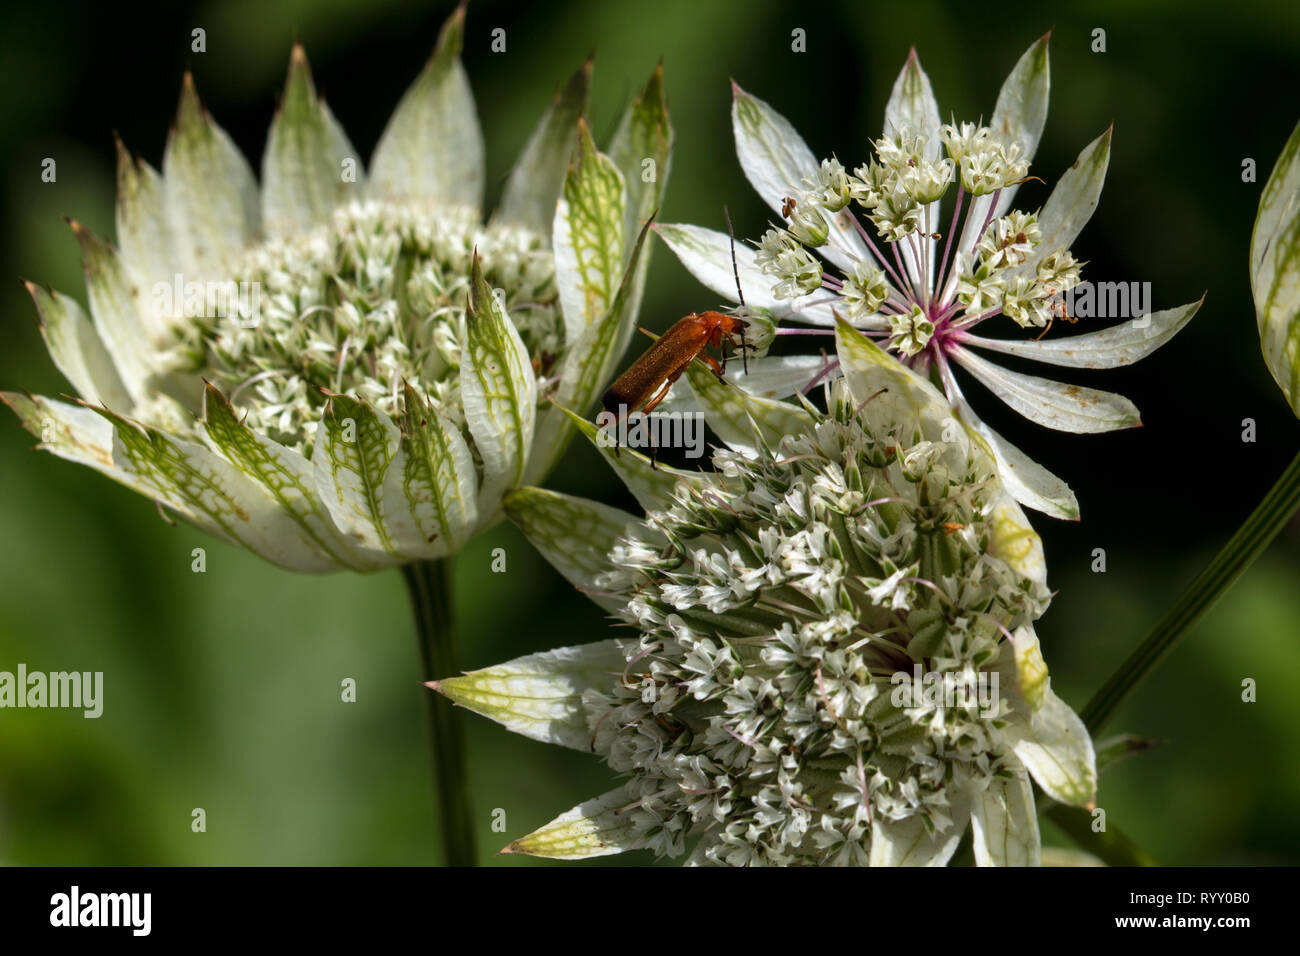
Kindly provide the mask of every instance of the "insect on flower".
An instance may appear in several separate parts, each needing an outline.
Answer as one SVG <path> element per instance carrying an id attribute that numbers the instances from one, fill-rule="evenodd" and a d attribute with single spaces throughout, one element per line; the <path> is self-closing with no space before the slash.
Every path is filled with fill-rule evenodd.
<path id="1" fill-rule="evenodd" d="M 603 396 L 602 404 L 615 423 L 636 410 L 648 416 L 666 397 L 672 386 L 696 358 L 703 361 L 724 381 L 726 357 L 724 342 L 739 336 L 739 348 L 746 371 L 748 364 L 744 332 L 749 323 L 738 315 L 714 311 L 689 314 L 678 321 L 663 335 L 657 338 L 647 351 L 616 379 Z M 740 307 L 745 308 L 735 257 L 734 238 L 729 216 L 724 208 L 732 238 L 732 263 Z M 722 350 L 722 362 L 705 352 L 708 347 Z"/>

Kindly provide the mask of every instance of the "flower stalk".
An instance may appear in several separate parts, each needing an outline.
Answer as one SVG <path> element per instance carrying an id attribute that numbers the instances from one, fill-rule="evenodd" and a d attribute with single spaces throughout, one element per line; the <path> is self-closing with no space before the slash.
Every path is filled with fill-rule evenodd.
<path id="1" fill-rule="evenodd" d="M 455 708 L 448 699 L 439 695 L 427 695 L 426 705 L 433 772 L 438 801 L 442 842 L 446 864 L 454 866 L 473 866 L 477 862 L 471 807 L 468 793 L 463 726 Z M 433 680 L 437 675 L 460 673 L 457 661 L 451 560 L 413 562 L 402 568 L 414 614 L 423 681 Z"/>
<path id="2" fill-rule="evenodd" d="M 1300 455 L 1298 453 L 1258 506 L 1200 575 L 1189 586 L 1175 605 L 1160 621 L 1141 644 L 1094 695 L 1080 715 L 1093 734 L 1102 728 L 1142 680 L 1173 650 L 1184 635 L 1259 556 L 1300 506 Z"/>

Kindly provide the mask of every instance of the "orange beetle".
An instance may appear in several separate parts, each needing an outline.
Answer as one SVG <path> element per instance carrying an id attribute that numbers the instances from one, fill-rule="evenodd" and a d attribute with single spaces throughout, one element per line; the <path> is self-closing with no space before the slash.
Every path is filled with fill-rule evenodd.
<path id="1" fill-rule="evenodd" d="M 725 337 L 740 334 L 744 351 L 743 332 L 748 323 L 738 317 L 714 311 L 700 313 L 692 313 L 679 320 L 619 377 L 604 394 L 602 401 L 604 408 L 617 417 L 639 410 L 648 415 L 663 401 L 674 383 L 697 357 L 706 362 L 721 379 L 726 367 L 704 351 L 706 347 L 721 348 Z"/>
<path id="2" fill-rule="evenodd" d="M 664 400 L 672 386 L 696 358 L 704 360 L 720 379 L 724 376 L 726 355 L 724 350 L 722 363 L 705 352 L 706 348 L 722 349 L 725 340 L 739 334 L 742 359 L 747 369 L 747 349 L 743 334 L 749 323 L 737 316 L 715 311 L 687 314 L 678 321 L 620 376 L 603 395 L 602 404 L 617 419 L 636 410 L 648 415 Z M 739 303 L 744 308 L 744 299 L 739 280 L 734 238 L 729 213 L 724 206 L 731 242 L 731 252 Z"/>

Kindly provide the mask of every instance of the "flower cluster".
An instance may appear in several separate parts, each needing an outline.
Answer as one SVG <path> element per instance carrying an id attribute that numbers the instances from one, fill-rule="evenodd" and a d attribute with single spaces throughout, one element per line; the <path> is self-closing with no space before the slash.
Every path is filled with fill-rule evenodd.
<path id="1" fill-rule="evenodd" d="M 648 514 L 644 528 L 615 547 L 607 587 L 633 573 L 623 616 L 640 634 L 625 644 L 627 666 L 610 692 L 590 691 L 584 701 L 596 752 L 632 780 L 627 818 L 644 843 L 662 854 L 681 855 L 688 838 L 699 838 L 695 860 L 728 864 L 865 864 L 870 858 L 873 820 L 904 828 L 918 824 L 928 836 L 952 832 L 973 790 L 982 791 L 1023 771 L 1000 731 L 1011 706 L 998 695 L 982 708 L 973 698 L 951 706 L 926 704 L 910 685 L 913 668 L 973 686 L 994 674 L 1004 636 L 1037 618 L 1047 603 L 1046 589 L 995 553 L 1001 490 L 986 459 L 969 447 L 917 439 L 904 420 L 867 416 L 840 383 L 834 390 L 830 416 L 753 460 L 725 449 L 712 462 L 724 479 L 705 492 L 680 483 L 668 508 Z"/>
<path id="2" fill-rule="evenodd" d="M 776 299 L 792 300 L 827 288 L 839 293 L 846 317 L 858 326 L 879 325 L 881 315 L 890 324 L 889 346 L 908 359 L 924 351 L 937 328 L 959 329 L 1001 311 L 1022 326 L 1044 327 L 1059 310 L 1059 296 L 1079 282 L 1079 265 L 1068 249 L 1042 250 L 1037 215 L 1014 210 L 994 219 L 991 206 L 980 225 L 973 247 L 957 249 L 951 274 L 932 284 L 929 274 L 934 258 L 929 245 L 943 238 L 932 219 L 951 184 L 958 183 L 958 212 L 968 196 L 976 199 L 1015 186 L 1025 178 L 1029 164 L 1021 144 L 1000 139 L 987 127 L 962 124 L 960 129 L 948 124 L 939 130 L 946 157 L 932 161 L 925 134 L 895 133 L 875 141 L 876 156 L 849 174 L 836 158 L 824 159 L 783 202 L 788 224 L 768 230 L 758 244 L 755 260 L 764 273 L 776 279 L 770 291 Z M 891 245 L 898 271 L 881 255 L 859 259 L 841 276 L 828 276 L 813 251 L 828 244 L 832 222 L 842 224 L 859 208 L 881 238 Z M 908 268 L 903 259 L 920 273 L 920 287 L 904 279 L 899 290 L 888 284 Z M 938 301 L 930 303 L 930 286 L 941 284 Z M 899 324 L 906 323 L 909 334 L 899 335 Z M 1023 268 L 1033 257 L 1034 269 Z"/>
<path id="3" fill-rule="evenodd" d="M 886 106 L 884 128 L 867 160 L 851 170 L 834 157 L 819 159 L 785 117 L 737 86 L 733 88 L 733 127 L 738 159 L 752 186 L 780 219 L 751 248 L 738 251 L 739 276 L 749 310 L 783 323 L 799 322 L 814 328 L 776 328 L 774 335 L 830 335 L 840 315 L 905 365 L 935 378 L 958 416 L 988 443 L 1011 493 L 1023 504 L 1062 518 L 1078 518 L 1078 503 L 1068 486 L 984 423 L 968 404 L 954 371 L 958 365 L 1019 413 L 1048 428 L 1079 433 L 1102 432 L 1141 424 L 1137 408 L 1123 396 L 1003 369 L 977 354 L 980 349 L 1072 368 L 1110 368 L 1133 363 L 1170 339 L 1196 312 L 1199 302 L 1160 312 L 1111 316 L 1128 321 L 1079 335 L 1040 339 L 1057 318 L 1073 321 L 1068 298 L 1082 279 L 1071 246 L 1098 202 L 1109 158 L 1110 129 L 1087 146 L 1036 212 L 1015 210 L 1011 205 L 1028 174 L 1047 114 L 1048 56 L 1046 36 L 1024 53 L 1003 86 L 989 124 L 943 123 L 930 83 L 914 51 L 903 67 Z M 693 274 L 716 293 L 736 301 L 727 235 L 693 225 L 661 224 L 656 230 Z M 741 385 L 768 398 L 802 392 L 842 370 L 811 355 L 755 356 Z M 1021 329 L 1043 329 L 1034 339 L 998 339 L 975 334 L 978 326 L 1003 315 Z M 693 407 L 691 396 L 675 395 L 668 400 L 681 411 Z"/>
<path id="4" fill-rule="evenodd" d="M 509 844 L 508 851 L 570 859 L 646 848 L 698 864 L 943 865 L 969 830 L 976 863 L 1035 865 L 1041 855 L 1031 779 L 1055 800 L 1081 806 L 1094 798 L 1096 774 L 1092 745 L 1080 718 L 1052 692 L 1033 627 L 1049 600 L 1040 541 L 1001 481 L 986 443 L 957 420 L 940 393 L 843 321 L 835 332 L 844 378 L 827 387 L 827 412 L 748 395 L 692 368 L 686 372 L 725 444 L 704 474 L 657 467 L 631 449 L 605 449 L 594 427 L 583 428 L 646 509 L 645 517 L 533 487 L 508 494 L 505 512 L 560 572 L 633 630 L 633 636 L 535 654 L 429 685 L 449 698 L 528 736 L 599 754 L 623 779 L 621 785 Z"/>
<path id="5" fill-rule="evenodd" d="M 215 379 L 228 389 L 232 404 L 247 415 L 248 424 L 286 446 L 309 449 L 330 393 L 353 395 L 391 416 L 401 415 L 405 384 L 459 426 L 465 425 L 459 386 L 460 331 L 466 319 L 472 258 L 478 253 L 484 277 L 515 326 L 539 378 L 549 373 L 564 344 L 552 255 L 545 238 L 522 225 L 481 225 L 476 211 L 461 206 L 435 212 L 386 202 L 354 202 L 335 210 L 329 224 L 310 233 L 258 246 L 230 271 L 260 288 L 260 311 L 250 320 L 239 313 L 217 319 L 208 335 Z"/>
<path id="6" fill-rule="evenodd" d="M 670 163 L 671 133 L 660 69 L 627 108 L 606 152 L 599 150 L 584 119 L 592 67 L 586 62 L 553 97 L 506 181 L 499 207 L 484 221 L 484 145 L 468 77 L 460 61 L 465 15 L 463 5 L 445 22 L 432 57 L 394 110 L 367 166 L 315 89 L 304 51 L 295 45 L 280 105 L 270 127 L 259 180 L 238 147 L 205 110 L 188 74 L 160 172 L 118 144 L 117 246 L 74 224 L 86 274 L 89 315 L 75 299 L 29 284 L 52 358 L 83 401 L 77 404 L 17 392 L 0 395 L 48 451 L 100 471 L 203 530 L 292 570 L 368 570 L 448 557 L 499 517 L 504 493 L 549 472 L 573 433 L 562 407 L 583 410 L 592 405 L 632 336 L 646 274 L 645 225 L 659 204 Z M 643 163 L 655 163 L 659 176 L 643 178 Z"/>

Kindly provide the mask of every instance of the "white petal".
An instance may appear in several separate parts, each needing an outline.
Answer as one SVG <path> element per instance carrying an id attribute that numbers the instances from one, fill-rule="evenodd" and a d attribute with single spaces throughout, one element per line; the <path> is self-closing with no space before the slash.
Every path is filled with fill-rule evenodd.
<path id="1" fill-rule="evenodd" d="M 141 316 L 143 291 L 131 280 L 115 249 L 74 221 L 71 226 L 80 245 L 90 307 L 96 332 L 111 357 L 123 385 L 134 400 L 138 401 L 148 395 L 151 372 L 146 356 L 149 349 Z"/>
<path id="2" fill-rule="evenodd" d="M 264 488 L 211 450 L 125 418 L 110 411 L 68 405 L 42 398 L 5 394 L 5 401 L 17 412 L 28 430 L 42 437 L 43 446 L 58 456 L 92 467 L 116 481 L 155 501 L 217 538 L 244 547 L 278 566 L 297 571 L 316 573 L 343 569 L 344 565 L 319 546 Z"/>
<path id="3" fill-rule="evenodd" d="M 689 224 L 659 224 L 653 228 L 697 280 L 726 301 L 738 302 L 736 273 L 747 306 L 768 310 L 776 318 L 792 318 L 819 326 L 834 327 L 832 294 L 828 291 L 820 291 L 794 299 L 779 299 L 773 296 L 774 278 L 763 273 L 755 261 L 757 253 L 754 248 L 744 243 L 736 242 L 735 249 L 737 268 L 733 271 L 731 254 L 732 244 L 728 234 Z"/>
<path id="4" fill-rule="evenodd" d="M 1107 864 L 1094 855 L 1078 849 L 1055 847 L 1043 847 L 1041 853 L 1041 865 L 1045 867 L 1103 867 Z"/>
<path id="5" fill-rule="evenodd" d="M 1005 494 L 992 510 L 990 521 L 992 532 L 989 543 L 989 553 L 1004 561 L 1038 585 L 1041 596 L 1045 599 L 1049 596 L 1046 584 L 1046 568 L 1045 555 L 1041 538 L 1033 529 L 1026 515 L 1010 494 Z"/>
<path id="6" fill-rule="evenodd" d="M 263 162 L 263 215 L 265 231 L 273 238 L 294 236 L 326 222 L 335 208 L 349 199 L 359 197 L 363 186 L 363 173 L 359 156 L 324 102 L 316 94 L 305 55 L 301 47 L 295 44 L 280 107 L 271 126 Z M 344 176 L 350 166 L 351 176 Z"/>
<path id="7" fill-rule="evenodd" d="M 877 815 L 872 824 L 868 866 L 942 867 L 946 865 L 954 853 L 965 831 L 970 814 L 968 797 L 954 784 L 948 787 L 952 824 L 945 829 L 932 834 L 926 829 L 919 816 L 913 816 L 901 821 L 888 820 Z"/>
<path id="8" fill-rule="evenodd" d="M 709 425 L 726 444 L 736 451 L 751 457 L 758 456 L 760 438 L 772 451 L 777 448 L 782 436 L 806 433 L 811 430 L 812 420 L 806 411 L 792 403 L 759 397 L 737 387 L 734 383 L 720 380 L 711 370 L 697 362 L 687 368 L 687 379 Z"/>
<path id="9" fill-rule="evenodd" d="M 130 413 L 133 404 L 106 349 L 89 318 L 74 299 L 44 290 L 32 283 L 26 285 L 34 300 L 40 317 L 42 333 L 54 362 L 82 398 L 93 404 L 101 403 L 124 414 Z"/>
<path id="10" fill-rule="evenodd" d="M 820 162 L 791 124 L 767 104 L 745 92 L 733 82 L 733 103 L 732 116 L 737 155 L 744 173 L 759 196 L 773 210 L 779 212 L 786 197 L 795 196 L 803 190 L 802 179 L 820 170 Z M 818 251 L 842 270 L 848 270 L 856 260 L 870 257 L 870 252 L 852 223 L 852 212 L 847 209 L 831 219 L 828 243 Z"/>
<path id="11" fill-rule="evenodd" d="M 561 648 L 518 658 L 504 664 L 430 682 L 429 686 L 454 702 L 524 736 L 591 753 L 593 736 L 581 702 L 585 691 L 610 692 L 626 666 L 625 656 L 614 639 L 578 646 Z"/>
<path id="12" fill-rule="evenodd" d="M 1300 416 L 1300 127 L 1298 123 L 1283 150 L 1264 188 L 1251 243 L 1251 282 L 1262 349 L 1266 364 L 1296 414 Z"/>
<path id="13" fill-rule="evenodd" d="M 469 539 L 478 526 L 478 475 L 470 449 L 459 428 L 428 402 L 421 398 L 410 385 L 405 385 L 402 425 L 404 455 L 402 481 L 403 494 L 420 534 L 430 546 L 428 557 L 440 557 L 456 553 Z"/>
<path id="14" fill-rule="evenodd" d="M 889 434 L 905 424 L 912 426 L 913 434 L 899 433 L 899 440 L 909 444 L 923 439 L 934 442 L 943 448 L 946 463 L 957 472 L 966 469 L 971 448 L 970 436 L 954 415 L 952 408 L 943 395 L 928 381 L 887 354 L 847 322 L 841 321 L 837 329 L 837 351 L 849 391 L 861 408 L 860 415 L 874 434 Z"/>
<path id="15" fill-rule="evenodd" d="M 626 206 L 626 192 L 622 175 L 610 159 L 597 150 L 586 123 L 580 120 L 577 129 L 577 153 L 566 177 L 559 200 L 554 209 L 553 232 L 556 266 L 556 278 L 564 321 L 566 344 L 576 343 L 586 328 L 606 314 L 622 280 L 627 250 L 627 239 L 622 228 Z"/>
<path id="16" fill-rule="evenodd" d="M 405 493 L 406 458 L 399 429 L 388 415 L 350 396 L 333 395 L 318 426 L 316 442 L 311 459 L 318 494 L 338 528 L 370 550 L 391 555 L 390 563 L 434 557 L 437 549 L 417 525 Z"/>
<path id="17" fill-rule="evenodd" d="M 710 479 L 702 472 L 676 469 L 665 465 L 652 463 L 647 456 L 632 448 L 614 446 L 611 440 L 592 423 L 565 409 L 566 414 L 584 436 L 594 445 L 646 512 L 665 507 L 678 482 L 684 481 L 698 488 L 708 487 Z"/>
<path id="18" fill-rule="evenodd" d="M 484 154 L 483 139 L 469 82 L 459 56 L 463 40 L 465 8 L 462 3 L 443 25 L 435 52 L 423 71 L 403 96 L 388 123 L 371 159 L 370 194 L 395 200 L 417 200 L 434 206 L 463 205 L 481 208 L 484 186 Z"/>
<path id="19" fill-rule="evenodd" d="M 339 531 L 320 498 L 312 465 L 301 452 L 286 447 L 255 431 L 240 421 L 224 397 L 210 384 L 204 395 L 203 435 L 213 449 L 241 472 L 260 484 L 319 551 L 341 566 L 359 570 L 371 570 L 392 565 L 388 554 L 367 549 Z"/>
<path id="20" fill-rule="evenodd" d="M 986 361 L 965 348 L 954 348 L 951 353 L 953 358 L 1008 405 L 1032 421 L 1049 428 L 1076 433 L 1097 433 L 1138 426 L 1141 422 L 1138 411 L 1131 401 L 1120 395 L 1009 371 Z"/>
<path id="21" fill-rule="evenodd" d="M 974 854 L 978 866 L 1039 866 L 1041 861 L 1041 842 L 1032 789 L 1027 775 L 1022 771 L 1009 778 L 994 776 L 985 790 L 971 789 L 971 818 Z"/>
<path id="22" fill-rule="evenodd" d="M 1032 161 L 1047 118 L 1050 81 L 1048 45 L 1050 33 L 1038 40 L 1023 54 L 1001 88 L 990 126 L 995 135 L 1007 142 L 1019 142 L 1025 150 L 1024 158 Z M 1011 205 L 1018 186 L 1013 185 L 1002 188 L 994 216 L 1004 215 Z"/>
<path id="23" fill-rule="evenodd" d="M 945 365 L 940 368 L 948 399 L 964 423 L 978 434 L 986 443 L 997 464 L 999 474 L 1006 488 L 1018 502 L 1047 514 L 1067 520 L 1079 520 L 1079 506 L 1075 495 L 1066 483 L 1039 464 L 981 420 L 969 406 L 950 368 Z"/>
<path id="24" fill-rule="evenodd" d="M 123 261 L 134 282 L 143 290 L 152 290 L 155 283 L 162 281 L 172 284 L 175 273 L 182 271 L 183 265 L 178 253 L 166 207 L 166 185 L 162 176 L 143 160 L 133 159 L 121 141 L 117 140 L 117 176 L 116 235 Z M 239 242 L 247 238 L 241 233 Z"/>
<path id="25" fill-rule="evenodd" d="M 908 132 L 925 136 L 924 156 L 932 162 L 941 158 L 942 146 L 939 134 L 941 121 L 937 102 L 928 76 L 922 68 L 914 47 L 893 86 L 886 108 L 883 135 L 890 136 Z M 922 225 L 930 231 L 938 231 L 941 227 L 939 223 L 940 201 L 928 205 Z M 903 260 L 913 284 L 920 283 L 919 270 L 913 257 L 905 254 Z M 935 243 L 927 240 L 924 244 L 929 263 L 927 274 L 934 276 Z"/>
<path id="26" fill-rule="evenodd" d="M 755 396 L 770 399 L 782 399 L 802 390 L 822 373 L 830 359 L 820 355 L 790 355 L 786 356 L 767 356 L 749 359 L 747 372 L 739 360 L 732 360 L 726 371 L 728 383 L 734 385 Z"/>
<path id="27" fill-rule="evenodd" d="M 501 852 L 518 853 L 555 859 L 582 859 L 613 854 L 641 848 L 645 842 L 636 835 L 630 819 L 619 811 L 638 800 L 630 784 L 576 806 L 534 832 L 510 844 Z"/>
<path id="28" fill-rule="evenodd" d="M 484 521 L 496 514 L 502 493 L 519 483 L 525 472 L 534 435 L 537 410 L 537 386 L 529 355 L 516 329 L 484 279 L 477 256 L 473 260 L 469 304 L 460 342 L 462 359 L 460 374 L 461 394 L 468 428 L 483 462 L 483 476 L 478 507 Z"/>
<path id="29" fill-rule="evenodd" d="M 1012 643 L 1004 645 L 997 669 L 1008 678 L 1004 683 L 1004 696 L 1014 705 L 1007 724 L 1000 732 L 1044 792 L 1059 802 L 1079 806 L 1088 805 L 1095 797 L 1097 778 L 1095 754 L 1091 739 L 1081 719 L 1051 688 L 1049 676 L 1034 629 L 1027 625 L 1015 629 Z"/>
<path id="30" fill-rule="evenodd" d="M 504 505 L 506 514 L 555 569 L 577 588 L 603 607 L 611 610 L 626 606 L 626 599 L 607 597 L 599 592 L 596 579 L 613 568 L 608 556 L 615 545 L 639 519 L 634 515 L 598 502 L 532 487 L 514 489 L 505 496 Z"/>
<path id="31" fill-rule="evenodd" d="M 245 246 L 258 232 L 260 221 L 258 189 L 251 167 L 227 134 L 209 116 L 199 100 L 190 75 L 186 74 L 176 121 L 167 143 L 163 164 L 165 207 L 171 240 L 176 244 L 173 259 L 191 282 L 199 277 L 222 275 L 225 261 Z M 154 280 L 173 278 L 165 275 Z"/>
<path id="32" fill-rule="evenodd" d="M 1112 127 L 1108 129 L 1084 149 L 1070 168 L 1063 173 L 1043 207 L 1038 218 L 1041 235 L 1040 242 L 1028 259 L 1017 271 L 1031 273 L 1042 258 L 1056 251 L 1069 248 L 1092 216 L 1099 201 L 1108 165 L 1112 132 Z"/>
<path id="33" fill-rule="evenodd" d="M 1150 354 L 1167 342 L 1195 315 L 1203 302 L 1204 298 L 1195 302 L 1132 319 L 1096 332 L 1041 340 L 1001 340 L 968 335 L 961 339 L 963 344 L 1058 366 L 1097 369 L 1123 367 L 1134 363 Z"/>
<path id="34" fill-rule="evenodd" d="M 664 88 L 662 65 L 658 65 L 646 84 L 628 105 L 608 146 L 607 154 L 622 174 L 627 191 L 627 206 L 624 232 L 628 243 L 656 213 L 661 206 L 670 170 L 674 136 Z M 639 269 L 631 300 L 633 313 L 638 312 L 648 263 L 648 254 Z"/>
<path id="35" fill-rule="evenodd" d="M 572 426 L 562 408 L 576 408 L 586 411 L 594 405 L 599 390 L 608 384 L 614 372 L 615 364 L 625 351 L 636 317 L 636 299 L 644 273 L 647 235 L 651 224 L 646 221 L 636 238 L 621 282 L 605 313 L 581 331 L 576 341 L 567 348 L 557 383 L 552 394 L 553 403 L 539 413 L 535 428 L 532 455 L 524 476 L 524 483 L 540 482 L 549 472 L 567 446 Z"/>

